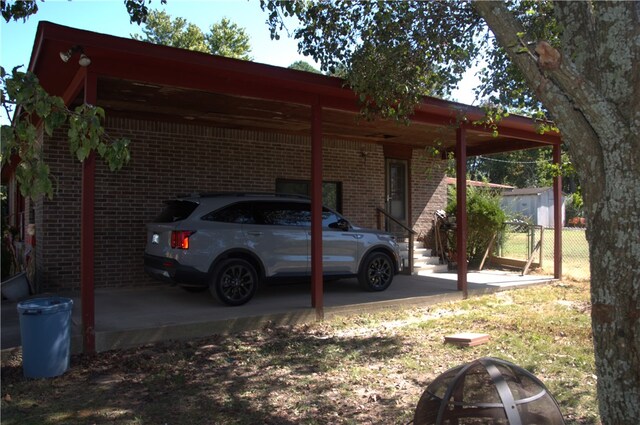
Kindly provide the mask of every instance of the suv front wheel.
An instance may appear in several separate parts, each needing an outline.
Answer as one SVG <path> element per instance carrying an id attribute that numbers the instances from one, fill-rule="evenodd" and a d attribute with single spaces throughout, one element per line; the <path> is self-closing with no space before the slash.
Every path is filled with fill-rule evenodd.
<path id="1" fill-rule="evenodd" d="M 393 279 L 394 273 L 394 268 L 393 263 L 389 256 L 380 252 L 375 252 L 368 255 L 365 259 L 358 274 L 358 280 L 361 286 L 366 290 L 374 292 L 386 290 L 390 285 Z"/>
<path id="2" fill-rule="evenodd" d="M 233 306 L 237 306 L 247 303 L 254 295 L 258 285 L 258 277 L 254 267 L 248 261 L 237 258 L 233 258 L 224 260 L 215 268 L 209 288 L 212 295 L 222 303 Z"/>

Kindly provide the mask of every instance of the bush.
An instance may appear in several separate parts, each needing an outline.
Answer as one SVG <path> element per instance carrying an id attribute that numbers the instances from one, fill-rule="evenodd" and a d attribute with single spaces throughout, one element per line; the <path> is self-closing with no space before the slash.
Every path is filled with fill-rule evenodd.
<path id="1" fill-rule="evenodd" d="M 565 214 L 567 218 L 567 222 L 571 223 L 572 219 L 576 218 L 580 218 L 584 217 L 584 205 L 583 200 L 579 192 L 575 192 L 575 193 L 568 195 L 566 199 L 566 210 Z M 582 220 L 577 220 L 578 224 Z"/>
<path id="2" fill-rule="evenodd" d="M 500 196 L 493 191 L 482 187 L 467 187 L 467 221 L 468 225 L 467 236 L 467 257 L 470 267 L 477 267 L 481 261 L 484 254 L 494 234 L 501 229 L 506 219 L 506 215 L 500 205 Z M 457 204 L 456 198 L 455 195 L 446 208 L 447 215 L 451 216 L 455 215 Z M 449 245 L 455 248 L 456 241 L 453 237 Z"/>

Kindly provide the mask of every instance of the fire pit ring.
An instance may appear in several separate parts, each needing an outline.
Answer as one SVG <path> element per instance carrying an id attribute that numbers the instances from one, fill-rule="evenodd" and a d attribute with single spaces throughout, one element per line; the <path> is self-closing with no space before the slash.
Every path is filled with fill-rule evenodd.
<path id="1" fill-rule="evenodd" d="M 436 378 L 423 393 L 417 406 L 414 417 L 413 425 L 453 425 L 482 424 L 517 425 L 564 425 L 564 421 L 558 405 L 543 383 L 528 371 L 507 361 L 490 357 L 484 357 L 448 370 Z"/>

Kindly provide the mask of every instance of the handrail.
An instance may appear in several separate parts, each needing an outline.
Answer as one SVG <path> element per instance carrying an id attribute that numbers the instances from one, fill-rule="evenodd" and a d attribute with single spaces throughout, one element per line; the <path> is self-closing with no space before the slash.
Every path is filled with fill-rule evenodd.
<path id="1" fill-rule="evenodd" d="M 381 219 L 383 215 L 395 223 L 408 232 L 409 237 L 408 250 L 408 273 L 410 276 L 413 272 L 414 262 L 414 237 L 417 233 L 417 232 L 408 227 L 394 217 L 393 217 L 386 211 L 380 207 L 376 207 L 378 227 L 379 230 L 382 230 L 382 224 Z"/>
<path id="2" fill-rule="evenodd" d="M 408 232 L 414 235 L 418 234 L 417 232 L 408 227 L 404 224 L 391 215 L 386 211 L 380 208 L 381 207 L 376 207 L 376 211 L 380 214 L 382 214 L 400 226 Z M 379 228 L 381 231 L 381 225 L 382 224 L 378 223 Z"/>

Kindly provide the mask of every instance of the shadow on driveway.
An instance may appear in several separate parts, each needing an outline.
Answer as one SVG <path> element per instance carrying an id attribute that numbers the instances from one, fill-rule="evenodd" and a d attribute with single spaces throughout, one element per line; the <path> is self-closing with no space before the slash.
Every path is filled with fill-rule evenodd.
<path id="1" fill-rule="evenodd" d="M 96 351 L 136 346 L 152 342 L 174 339 L 188 339 L 260 328 L 267 324 L 286 325 L 312 321 L 316 320 L 316 310 L 311 307 L 311 289 L 310 282 L 269 285 L 261 289 L 249 303 L 238 307 L 230 307 L 217 304 L 207 291 L 200 293 L 189 293 L 176 286 L 159 286 L 130 289 L 97 289 L 95 293 L 96 319 Z M 457 275 L 453 273 L 439 273 L 428 276 L 415 276 L 397 275 L 390 287 L 384 292 L 367 292 L 362 290 L 355 279 L 346 279 L 324 283 L 324 318 L 401 306 L 424 306 L 440 302 L 462 299 L 462 293 L 457 290 Z M 548 276 L 521 276 L 507 272 L 485 271 L 468 274 L 468 291 L 470 296 L 548 282 L 554 279 Z M 20 346 L 19 318 L 15 302 L 2 301 L 1 343 L 3 351 Z M 72 352 L 80 352 L 82 347 L 81 330 L 81 306 L 79 296 L 71 296 L 74 300 L 72 323 Z"/>

